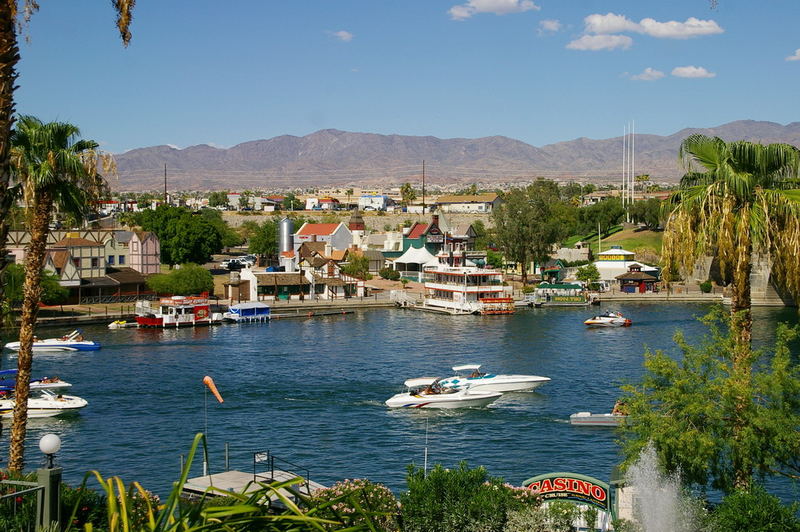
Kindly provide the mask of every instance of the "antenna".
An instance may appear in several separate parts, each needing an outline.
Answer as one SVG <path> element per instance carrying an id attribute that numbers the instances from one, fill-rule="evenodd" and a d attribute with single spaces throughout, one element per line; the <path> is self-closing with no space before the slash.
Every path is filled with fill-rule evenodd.
<path id="1" fill-rule="evenodd" d="M 164 167 L 164 202 L 166 205 L 168 201 L 167 188 L 167 166 L 165 162 Z"/>

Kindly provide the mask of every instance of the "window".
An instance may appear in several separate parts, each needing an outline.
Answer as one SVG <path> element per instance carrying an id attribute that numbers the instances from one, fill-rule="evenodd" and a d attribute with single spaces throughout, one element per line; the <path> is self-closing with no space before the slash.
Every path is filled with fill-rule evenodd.
<path id="1" fill-rule="evenodd" d="M 126 257 L 123 255 L 119 255 L 118 265 L 124 265 L 126 262 Z"/>
<path id="2" fill-rule="evenodd" d="M 113 255 L 109 255 L 108 258 L 108 265 L 109 265 L 113 266 L 115 263 L 115 256 Z"/>
<path id="3" fill-rule="evenodd" d="M 131 251 L 136 252 L 138 251 L 138 243 L 136 242 L 131 242 L 130 248 L 131 246 Z"/>
<path id="4" fill-rule="evenodd" d="M 72 260 L 73 264 L 76 268 L 80 268 L 80 258 L 73 258 Z"/>
<path id="5" fill-rule="evenodd" d="M 99 266 L 99 259 L 96 257 L 92 257 L 91 260 L 91 268 L 98 268 Z"/>

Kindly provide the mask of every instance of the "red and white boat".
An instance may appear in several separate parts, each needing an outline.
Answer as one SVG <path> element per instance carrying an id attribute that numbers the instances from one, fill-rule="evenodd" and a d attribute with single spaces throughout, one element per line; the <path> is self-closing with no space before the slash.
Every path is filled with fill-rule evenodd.
<path id="1" fill-rule="evenodd" d="M 162 328 L 189 326 L 202 326 L 222 322 L 222 313 L 211 313 L 209 301 L 206 296 L 174 296 L 170 298 L 162 298 L 158 302 L 140 301 L 136 303 L 136 321 L 139 327 Z"/>

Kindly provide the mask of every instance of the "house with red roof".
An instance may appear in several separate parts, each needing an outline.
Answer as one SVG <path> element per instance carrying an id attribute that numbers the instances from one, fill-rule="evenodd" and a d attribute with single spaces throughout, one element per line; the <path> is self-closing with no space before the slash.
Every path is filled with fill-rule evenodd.
<path id="1" fill-rule="evenodd" d="M 323 242 L 329 244 L 333 250 L 345 250 L 349 248 L 353 242 L 353 235 L 345 223 L 310 223 L 306 222 L 294 235 L 294 247 L 296 251 L 304 242 Z"/>
<path id="2" fill-rule="evenodd" d="M 409 229 L 403 238 L 403 253 L 412 247 L 417 248 L 426 247 L 431 254 L 436 255 L 442 248 L 444 244 L 444 233 L 439 224 L 439 215 L 433 215 L 430 223 L 415 222 Z"/>

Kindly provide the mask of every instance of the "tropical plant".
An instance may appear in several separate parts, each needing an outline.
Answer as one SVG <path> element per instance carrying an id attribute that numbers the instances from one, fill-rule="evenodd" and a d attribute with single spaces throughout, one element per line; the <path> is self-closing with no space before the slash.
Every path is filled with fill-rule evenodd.
<path id="1" fill-rule="evenodd" d="M 20 343 L 14 413 L 9 449 L 9 470 L 21 470 L 24 462 L 24 442 L 26 429 L 33 336 L 42 290 L 41 282 L 51 217 L 55 207 L 79 220 L 86 216 L 90 204 L 104 193 L 105 182 L 98 172 L 100 163 L 106 171 L 113 171 L 113 159 L 97 151 L 98 145 L 95 141 L 79 139 L 80 130 L 72 124 L 58 122 L 44 123 L 35 117 L 21 116 L 11 137 L 14 180 L 26 206 L 31 240 L 27 248 L 21 312 Z"/>
<path id="2" fill-rule="evenodd" d="M 209 194 L 208 203 L 209 207 L 228 207 L 228 192 L 224 191 L 214 191 Z"/>
<path id="3" fill-rule="evenodd" d="M 5 295 L 8 302 L 12 307 L 19 306 L 23 300 L 23 288 L 25 276 L 25 270 L 22 265 L 12 264 L 7 267 L 2 282 L 5 286 L 6 291 Z M 68 298 L 69 290 L 59 284 L 59 280 L 57 276 L 49 270 L 42 273 L 41 283 L 42 289 L 41 300 L 44 304 L 51 305 L 56 305 L 64 302 Z"/>
<path id="4" fill-rule="evenodd" d="M 368 280 L 372 278 L 371 274 L 369 272 L 369 260 L 364 254 L 349 253 L 347 262 L 342 265 L 341 272 L 347 275 L 361 279 Z"/>
<path id="5" fill-rule="evenodd" d="M 390 489 L 383 485 L 372 482 L 366 479 L 348 479 L 343 481 L 337 482 L 330 487 L 317 490 L 312 495 L 309 501 L 311 507 L 322 508 L 316 512 L 317 516 L 334 520 L 340 515 L 346 515 L 357 516 L 362 510 L 385 515 L 373 519 L 381 532 L 392 532 L 400 530 L 397 518 L 400 510 L 398 501 Z M 353 524 L 365 524 L 367 519 L 359 518 L 353 518 Z M 336 505 L 330 505 L 331 501 L 336 501 Z M 348 498 L 357 504 L 349 503 Z"/>
<path id="6" fill-rule="evenodd" d="M 20 58 L 17 35 L 17 31 L 27 23 L 34 12 L 38 10 L 40 4 L 35 0 L 7 0 L 0 4 L 0 215 L 0 259 L 7 255 L 7 246 L 9 211 L 14 205 L 17 192 L 12 181 L 11 138 L 15 117 L 14 91 L 18 74 L 16 69 Z M 131 40 L 130 27 L 135 0 L 113 0 L 112 4 L 117 13 L 117 24 L 124 46 Z M 0 260 L 0 275 L 7 264 L 4 260 Z M 3 298 L 3 288 L 0 284 L 0 302 Z"/>
<path id="7" fill-rule="evenodd" d="M 401 200 L 403 205 L 407 206 L 411 203 L 417 198 L 417 194 L 413 187 L 410 183 L 404 183 L 400 188 Z"/>
<path id="8" fill-rule="evenodd" d="M 400 272 L 391 268 L 386 267 L 379 270 L 379 276 L 384 279 L 395 281 L 400 280 Z"/>
<path id="9" fill-rule="evenodd" d="M 736 530 L 746 530 L 750 532 L 800 532 L 800 520 L 797 513 L 800 508 L 800 504 L 796 502 L 790 506 L 784 506 L 778 498 L 770 494 L 760 485 L 755 485 L 748 491 L 737 491 L 725 497 L 715 509 L 711 517 L 711 530 L 715 532 L 726 532 Z"/>
<path id="10" fill-rule="evenodd" d="M 752 359 L 751 348 L 752 322 L 751 311 L 751 276 L 753 254 L 769 254 L 773 262 L 773 270 L 777 278 L 796 299 L 800 294 L 800 265 L 795 254 L 800 247 L 800 150 L 787 144 L 762 145 L 744 141 L 730 142 L 701 135 L 692 135 L 683 141 L 679 152 L 688 171 L 681 181 L 680 188 L 669 198 L 663 250 L 664 265 L 662 278 L 668 283 L 683 272 L 690 271 L 701 256 L 712 255 L 718 258 L 723 278 L 731 282 L 731 326 L 734 337 L 732 367 L 734 389 L 739 390 L 731 420 L 738 441 L 745 439 L 745 417 L 753 398 L 745 394 L 750 388 Z M 751 481 L 752 471 L 744 457 L 737 454 L 733 467 L 736 473 L 735 487 L 746 490 Z"/>

